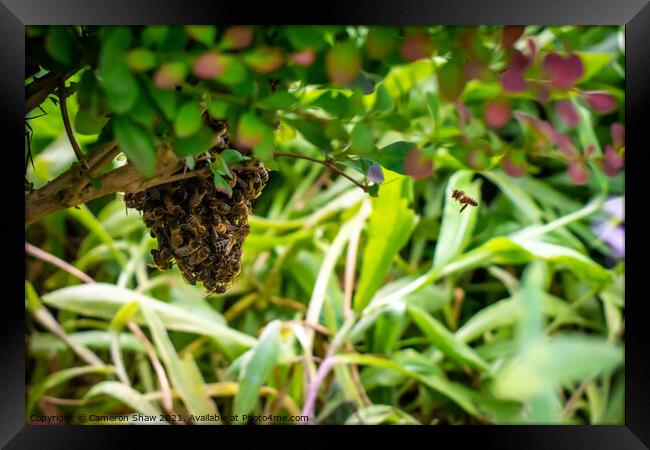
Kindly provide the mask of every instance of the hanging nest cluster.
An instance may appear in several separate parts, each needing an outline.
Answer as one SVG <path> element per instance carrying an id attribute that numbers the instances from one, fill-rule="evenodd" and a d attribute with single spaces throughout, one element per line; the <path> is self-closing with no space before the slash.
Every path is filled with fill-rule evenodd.
<path id="1" fill-rule="evenodd" d="M 241 269 L 242 246 L 249 232 L 248 215 L 252 209 L 252 203 L 261 193 L 268 180 L 268 172 L 262 164 L 252 158 L 231 168 L 233 177 L 227 180 L 233 190 L 231 198 L 216 189 L 210 171 L 199 171 L 210 164 L 209 158 L 198 158 L 194 169 L 198 176 L 152 187 L 140 192 L 125 194 L 125 200 L 128 207 L 136 209 L 142 213 L 145 225 L 150 229 L 151 236 L 157 239 L 158 248 L 151 251 L 155 265 L 162 270 L 169 270 L 175 262 L 187 282 L 194 285 L 198 281 L 202 282 L 206 290 L 213 293 L 223 293 L 229 288 Z M 228 146 L 223 145 L 211 150 L 211 155 Z"/>

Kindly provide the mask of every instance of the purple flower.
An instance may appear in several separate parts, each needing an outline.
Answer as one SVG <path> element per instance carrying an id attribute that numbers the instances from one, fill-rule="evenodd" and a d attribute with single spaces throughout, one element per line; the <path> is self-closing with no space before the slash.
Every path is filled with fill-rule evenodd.
<path id="1" fill-rule="evenodd" d="M 369 167 L 368 172 L 368 177 L 369 181 L 371 181 L 375 183 L 380 184 L 384 182 L 384 177 L 382 169 L 380 165 L 376 163 L 374 163 Z"/>
<path id="2" fill-rule="evenodd" d="M 625 240 L 624 217 L 624 197 L 611 197 L 603 204 L 603 210 L 605 213 L 605 219 L 595 221 L 592 226 L 593 231 L 609 246 L 613 253 L 618 258 L 625 258 Z"/>

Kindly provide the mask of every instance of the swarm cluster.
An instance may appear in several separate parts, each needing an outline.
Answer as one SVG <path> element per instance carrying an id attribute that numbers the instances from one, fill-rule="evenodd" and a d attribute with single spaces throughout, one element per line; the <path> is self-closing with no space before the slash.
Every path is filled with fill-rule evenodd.
<path id="1" fill-rule="evenodd" d="M 241 166 L 232 169 L 233 176 L 229 181 L 233 192 L 231 198 L 220 192 L 214 186 L 211 175 L 197 176 L 153 187 L 144 191 L 124 195 L 127 206 L 142 212 L 144 222 L 149 229 L 151 236 L 157 239 L 158 247 L 152 253 L 155 265 L 162 270 L 170 269 L 175 261 L 186 281 L 193 285 L 200 280 L 208 292 L 223 293 L 228 289 L 241 269 L 240 263 L 243 243 L 249 232 L 248 217 L 252 207 L 252 201 L 258 197 L 268 180 L 267 170 L 260 164 L 252 160 Z"/>

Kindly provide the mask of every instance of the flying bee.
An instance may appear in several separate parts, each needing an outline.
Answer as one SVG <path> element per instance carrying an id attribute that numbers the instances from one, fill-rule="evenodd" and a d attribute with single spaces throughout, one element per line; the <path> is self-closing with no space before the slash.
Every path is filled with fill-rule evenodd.
<path id="1" fill-rule="evenodd" d="M 454 189 L 452 193 L 452 198 L 459 202 L 459 203 L 463 205 L 459 212 L 462 213 L 465 208 L 469 205 L 473 206 L 477 206 L 478 202 L 463 191 L 461 190 Z"/>

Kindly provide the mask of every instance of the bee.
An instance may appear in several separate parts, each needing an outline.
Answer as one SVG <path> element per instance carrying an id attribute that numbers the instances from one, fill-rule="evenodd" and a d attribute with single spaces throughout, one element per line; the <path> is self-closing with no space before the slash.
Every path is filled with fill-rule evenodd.
<path id="1" fill-rule="evenodd" d="M 219 234 L 222 234 L 226 232 L 227 228 L 227 224 L 220 220 L 218 222 L 213 225 L 212 224 L 212 228 L 214 235 L 218 237 Z"/>
<path id="2" fill-rule="evenodd" d="M 159 189 L 155 188 L 151 188 L 146 191 L 147 193 L 148 200 L 152 201 L 156 201 L 160 199 L 160 193 Z"/>
<path id="3" fill-rule="evenodd" d="M 234 216 L 247 217 L 248 214 L 250 210 L 250 206 L 248 202 L 245 200 L 243 198 L 241 202 L 235 203 L 232 209 L 232 213 Z"/>
<path id="4" fill-rule="evenodd" d="M 187 244 L 187 245 L 179 247 L 175 249 L 176 254 L 181 257 L 185 257 L 188 256 L 198 250 L 198 247 L 192 247 L 192 245 L 191 244 Z"/>
<path id="5" fill-rule="evenodd" d="M 198 217 L 194 215 L 190 215 L 187 221 L 187 225 L 192 229 L 194 233 L 203 238 L 207 237 L 208 232 L 204 225 L 203 225 Z"/>
<path id="6" fill-rule="evenodd" d="M 235 272 L 232 269 L 228 268 L 221 268 L 216 271 L 217 279 L 220 280 L 226 281 L 229 283 L 231 279 L 235 276 Z"/>
<path id="7" fill-rule="evenodd" d="M 218 252 L 222 253 L 226 253 L 225 250 L 228 244 L 229 240 L 227 239 L 221 239 L 215 243 L 215 250 Z"/>
<path id="8" fill-rule="evenodd" d="M 171 256 L 166 248 L 162 248 L 158 249 L 154 249 L 150 251 L 153 257 L 155 266 L 162 270 L 166 270 L 171 269 L 172 264 L 171 263 Z"/>
<path id="9" fill-rule="evenodd" d="M 151 226 L 159 221 L 163 216 L 164 212 L 162 208 L 157 207 L 150 210 L 145 211 L 143 215 L 143 219 L 145 223 L 149 226 Z"/>
<path id="10" fill-rule="evenodd" d="M 247 190 L 251 199 L 256 199 L 261 193 L 264 187 L 268 181 L 268 173 L 262 166 L 260 169 L 252 173 L 248 181 Z"/>
<path id="11" fill-rule="evenodd" d="M 173 216 L 182 217 L 183 217 L 185 213 L 179 205 L 172 203 L 171 198 L 170 200 L 169 196 L 164 196 L 163 200 L 168 213 Z"/>
<path id="12" fill-rule="evenodd" d="M 125 194 L 124 199 L 127 207 L 136 209 L 140 210 L 143 209 L 146 199 L 146 195 L 145 191 L 141 191 L 134 193 L 129 193 Z"/>
<path id="13" fill-rule="evenodd" d="M 452 198 L 459 202 L 459 203 L 463 205 L 459 212 L 462 213 L 465 208 L 469 205 L 473 206 L 477 206 L 478 202 L 463 191 L 461 190 L 454 189 L 452 193 Z"/>
<path id="14" fill-rule="evenodd" d="M 190 207 L 194 209 L 198 207 L 200 204 L 207 191 L 205 190 L 199 190 L 197 189 L 193 194 L 190 201 Z"/>
<path id="15" fill-rule="evenodd" d="M 219 201 L 212 201 L 209 206 L 215 213 L 225 215 L 229 214 L 231 211 L 231 209 L 229 205 L 223 202 Z"/>
<path id="16" fill-rule="evenodd" d="M 201 247 L 198 251 L 193 253 L 191 256 L 189 260 L 189 264 L 195 266 L 199 265 L 200 264 L 206 259 L 209 257 L 209 253 L 210 252 L 206 251 L 205 247 Z"/>
<path id="17" fill-rule="evenodd" d="M 171 235 L 171 245 L 174 250 L 178 251 L 178 250 L 182 245 L 184 240 L 181 231 L 180 227 L 178 225 L 174 225 L 170 227 Z"/>
<path id="18" fill-rule="evenodd" d="M 182 262 L 177 260 L 177 264 L 180 271 L 184 279 L 190 284 L 195 285 L 196 283 L 196 277 L 194 273 Z"/>

